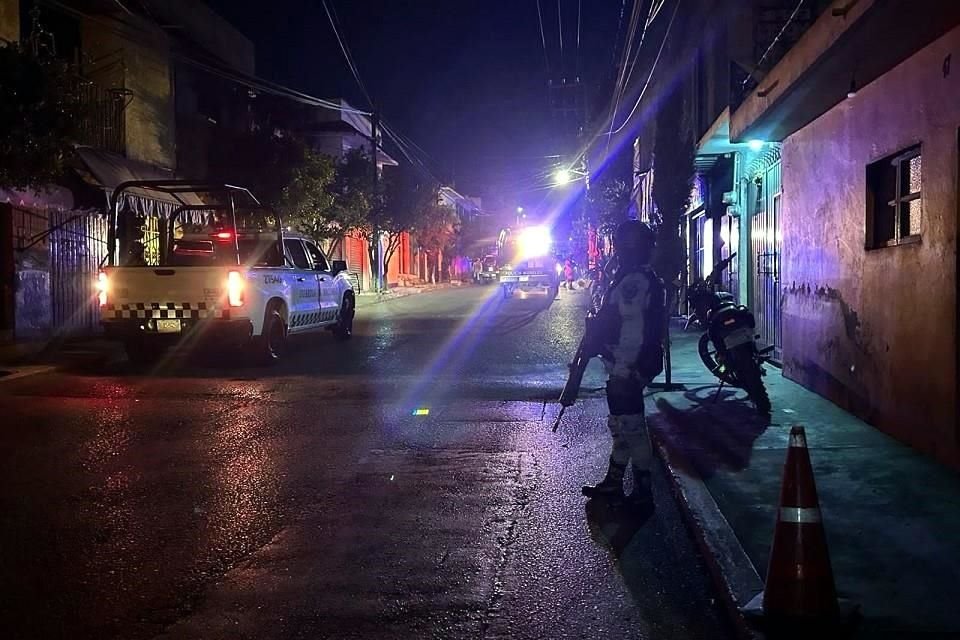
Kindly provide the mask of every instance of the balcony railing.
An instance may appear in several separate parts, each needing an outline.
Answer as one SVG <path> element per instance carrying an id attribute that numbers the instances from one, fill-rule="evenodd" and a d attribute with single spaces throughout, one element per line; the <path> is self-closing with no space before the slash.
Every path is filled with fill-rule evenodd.
<path id="1" fill-rule="evenodd" d="M 121 154 L 125 154 L 125 125 L 124 110 L 129 100 L 129 91 L 122 89 L 114 89 L 103 87 L 84 77 L 78 75 L 73 77 L 74 85 L 71 89 L 71 93 L 79 103 L 78 143 Z"/>

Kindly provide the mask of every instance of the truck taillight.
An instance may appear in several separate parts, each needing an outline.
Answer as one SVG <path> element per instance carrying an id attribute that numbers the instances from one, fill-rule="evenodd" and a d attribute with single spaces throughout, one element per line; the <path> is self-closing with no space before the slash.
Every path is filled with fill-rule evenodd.
<path id="1" fill-rule="evenodd" d="M 98 297 L 98 302 L 101 307 L 106 305 L 107 301 L 109 285 L 109 280 L 108 276 L 104 271 L 99 271 L 96 286 Z"/>
<path id="2" fill-rule="evenodd" d="M 237 271 L 230 271 L 228 274 L 227 289 L 229 306 L 234 307 L 239 307 L 243 305 L 243 297 L 245 285 L 244 278 L 241 272 Z"/>

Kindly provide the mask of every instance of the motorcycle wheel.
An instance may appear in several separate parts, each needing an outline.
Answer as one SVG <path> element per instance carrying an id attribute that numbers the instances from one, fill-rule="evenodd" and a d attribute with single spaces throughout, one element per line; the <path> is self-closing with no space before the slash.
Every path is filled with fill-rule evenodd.
<path id="1" fill-rule="evenodd" d="M 726 364 L 718 362 L 717 350 L 711 342 L 708 333 L 703 333 L 700 338 L 698 345 L 698 352 L 703 363 L 711 373 L 726 384 L 737 387 L 741 386 L 734 369 Z"/>
<path id="2" fill-rule="evenodd" d="M 771 402 L 762 380 L 762 374 L 760 366 L 755 356 L 752 346 L 748 345 L 736 349 L 730 354 L 733 367 L 736 371 L 741 387 L 745 390 L 759 412 L 765 415 L 769 415 L 771 411 Z"/>

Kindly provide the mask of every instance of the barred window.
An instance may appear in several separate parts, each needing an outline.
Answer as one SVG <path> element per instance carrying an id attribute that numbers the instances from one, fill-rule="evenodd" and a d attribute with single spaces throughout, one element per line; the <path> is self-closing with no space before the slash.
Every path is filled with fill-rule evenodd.
<path id="1" fill-rule="evenodd" d="M 921 239 L 922 205 L 922 160 L 921 149 L 919 145 L 871 164 L 867 168 L 867 228 L 866 246 L 868 250 L 916 242 Z"/>

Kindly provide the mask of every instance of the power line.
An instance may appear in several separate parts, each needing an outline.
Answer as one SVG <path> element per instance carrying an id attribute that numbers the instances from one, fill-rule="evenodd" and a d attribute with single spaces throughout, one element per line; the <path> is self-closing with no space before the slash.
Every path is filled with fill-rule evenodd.
<path id="1" fill-rule="evenodd" d="M 171 57 L 211 74 L 231 81 L 242 86 L 321 108 L 360 115 L 369 116 L 369 112 L 354 109 L 292 89 L 288 87 L 233 69 L 228 69 L 216 64 L 205 62 L 174 50 Z M 112 33 L 126 39 L 130 39 L 130 33 L 116 26 L 114 19 L 108 20 L 76 9 L 55 0 L 43 0 L 44 3 L 72 16 L 100 24 Z M 125 28 L 143 34 L 144 38 L 138 41 L 139 45 L 155 51 L 166 53 L 168 49 L 150 40 L 155 38 L 155 33 L 125 22 L 120 22 Z M 162 26 L 156 26 L 162 30 Z"/>
<path id="2" fill-rule="evenodd" d="M 656 2 L 651 2 L 646 22 L 645 22 L 643 30 L 641 34 L 640 41 L 636 49 L 628 72 L 625 80 L 624 87 L 629 86 L 632 75 L 640 55 L 648 29 L 656 15 L 654 9 L 658 6 Z M 662 7 L 662 4 L 658 5 Z"/>
<path id="3" fill-rule="evenodd" d="M 557 0 L 558 23 L 559 37 L 559 47 L 561 62 L 561 73 L 562 75 L 563 59 L 563 38 L 562 19 L 561 0 Z"/>
<path id="4" fill-rule="evenodd" d="M 582 0 L 578 0 L 577 25 L 576 51 L 575 58 L 575 70 L 576 76 L 579 80 L 580 72 L 580 54 L 581 34 L 582 12 Z"/>
<path id="5" fill-rule="evenodd" d="M 799 0 L 799 1 L 792 13 L 777 35 L 763 54 L 755 66 L 754 73 L 759 70 L 769 54 L 779 41 L 789 27 L 795 19 L 806 0 Z M 754 77 L 752 73 L 742 82 L 741 89 L 745 88 L 748 82 Z"/>
<path id="6" fill-rule="evenodd" d="M 374 107 L 374 103 L 369 94 L 360 76 L 357 68 L 350 53 L 349 49 L 341 35 L 334 17 L 329 8 L 326 0 L 322 0 L 322 4 L 348 67 L 372 110 Z"/>
<path id="7" fill-rule="evenodd" d="M 551 73 L 547 48 L 545 38 L 545 34 L 540 3 L 540 0 L 536 0 L 538 20 L 546 68 L 548 75 Z"/>
<path id="8" fill-rule="evenodd" d="M 414 152 L 418 150 L 423 157 L 430 161 L 429 155 L 420 147 L 393 127 L 389 126 L 381 113 L 380 118 L 380 128 L 394 143 L 407 160 L 412 164 L 417 166 L 432 179 L 439 183 L 441 182 L 423 160 Z M 322 4 L 348 67 L 361 91 L 372 109 L 374 109 L 374 102 L 359 73 L 357 66 L 344 37 L 340 34 L 342 27 L 339 22 L 335 7 L 332 2 L 328 5 L 327 0 L 322 0 Z M 373 140 L 375 151 L 379 146 L 379 141 Z"/>
<path id="9" fill-rule="evenodd" d="M 630 57 L 638 25 L 641 4 L 641 0 L 634 0 L 629 23 L 627 30 L 628 35 L 626 39 L 620 64 L 618 65 L 619 71 L 617 79 L 614 88 L 614 98 L 611 105 L 611 109 L 609 119 L 611 124 L 611 128 L 616 119 L 619 108 L 620 101 L 626 88 L 625 82 L 627 69 L 627 63 Z M 608 154 L 611 141 L 611 135 L 608 131 L 608 137 L 606 151 Z"/>
<path id="10" fill-rule="evenodd" d="M 646 81 L 631 111 L 623 122 L 620 127 L 611 131 L 611 135 L 618 133 L 625 128 L 635 113 L 640 104 L 651 81 L 656 68 L 661 57 L 668 39 L 681 2 L 681 0 L 677 0 L 674 10 L 657 54 L 652 65 Z"/>
<path id="11" fill-rule="evenodd" d="M 261 79 L 233 70 L 228 70 L 211 65 L 178 53 L 173 53 L 174 57 L 185 63 L 222 78 L 229 80 L 246 87 L 293 100 L 301 103 L 326 109 L 366 116 L 371 116 L 370 112 L 349 108 L 327 100 L 319 98 Z"/>

